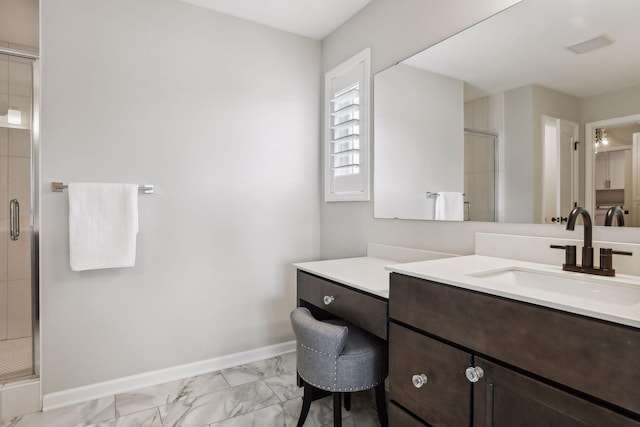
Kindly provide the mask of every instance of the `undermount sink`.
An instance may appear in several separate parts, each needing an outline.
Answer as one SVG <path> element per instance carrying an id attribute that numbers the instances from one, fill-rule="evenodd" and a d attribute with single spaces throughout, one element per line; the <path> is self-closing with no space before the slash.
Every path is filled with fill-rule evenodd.
<path id="1" fill-rule="evenodd" d="M 573 298 L 578 298 L 584 300 L 591 300 L 621 306 L 631 306 L 640 303 L 640 286 L 635 286 L 611 280 L 601 281 L 594 277 L 584 278 L 561 274 L 557 275 L 549 272 L 542 272 L 520 268 L 508 268 L 499 270 L 469 274 L 469 276 L 475 277 L 494 284 L 512 287 L 533 289 Z"/>

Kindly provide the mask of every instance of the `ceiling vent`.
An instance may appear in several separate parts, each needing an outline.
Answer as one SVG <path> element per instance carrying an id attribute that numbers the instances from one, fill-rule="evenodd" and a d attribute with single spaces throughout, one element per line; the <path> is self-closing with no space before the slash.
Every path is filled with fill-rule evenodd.
<path id="1" fill-rule="evenodd" d="M 582 54 L 600 49 L 609 45 L 615 42 L 608 35 L 604 34 L 599 36 L 570 46 L 565 47 L 577 54 Z"/>

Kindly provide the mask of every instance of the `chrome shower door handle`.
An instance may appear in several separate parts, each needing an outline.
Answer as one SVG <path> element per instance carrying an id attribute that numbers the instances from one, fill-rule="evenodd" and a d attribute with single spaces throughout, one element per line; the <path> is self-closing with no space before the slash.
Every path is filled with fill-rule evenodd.
<path id="1" fill-rule="evenodd" d="M 17 199 L 12 199 L 10 202 L 10 236 L 11 240 L 17 241 L 19 239 L 20 231 L 20 212 L 19 203 Z"/>

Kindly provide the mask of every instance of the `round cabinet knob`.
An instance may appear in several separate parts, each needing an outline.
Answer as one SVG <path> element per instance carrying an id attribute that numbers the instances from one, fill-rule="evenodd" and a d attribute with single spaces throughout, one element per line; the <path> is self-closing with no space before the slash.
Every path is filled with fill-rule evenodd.
<path id="1" fill-rule="evenodd" d="M 468 367 L 465 372 L 466 377 L 470 382 L 474 383 L 484 376 L 484 372 L 482 368 L 478 367 Z"/>
<path id="2" fill-rule="evenodd" d="M 413 385 L 417 388 L 420 388 L 426 384 L 428 380 L 428 377 L 424 374 L 421 374 L 417 375 L 413 375 L 412 380 Z"/>
<path id="3" fill-rule="evenodd" d="M 323 300 L 325 305 L 328 305 L 332 303 L 335 299 L 335 297 L 333 296 L 324 296 Z"/>

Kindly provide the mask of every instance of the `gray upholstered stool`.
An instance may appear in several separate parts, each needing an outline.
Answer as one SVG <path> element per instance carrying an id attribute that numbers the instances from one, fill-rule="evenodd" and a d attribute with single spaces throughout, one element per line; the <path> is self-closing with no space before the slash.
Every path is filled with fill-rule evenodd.
<path id="1" fill-rule="evenodd" d="M 291 318 L 293 329 L 297 339 L 297 367 L 298 373 L 304 384 L 303 405 L 297 427 L 304 425 L 312 400 L 314 388 L 330 392 L 333 396 L 334 418 L 334 427 L 341 427 L 342 394 L 375 388 L 378 416 L 382 426 L 387 426 L 387 418 L 384 380 L 387 374 L 387 355 L 384 341 L 344 321 L 338 320 L 318 321 L 313 317 L 308 309 L 300 307 L 292 311 Z M 348 393 L 345 397 L 345 408 L 350 408 Z"/>

